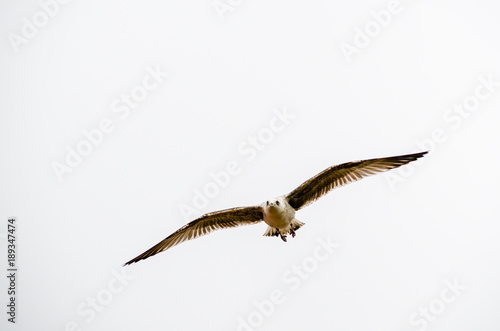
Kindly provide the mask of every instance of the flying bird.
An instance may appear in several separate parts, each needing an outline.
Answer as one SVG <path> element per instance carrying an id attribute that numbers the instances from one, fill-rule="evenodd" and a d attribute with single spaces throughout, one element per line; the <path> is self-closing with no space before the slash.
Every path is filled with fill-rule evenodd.
<path id="1" fill-rule="evenodd" d="M 168 249 L 182 242 L 200 237 L 216 230 L 244 225 L 256 224 L 263 221 L 269 226 L 263 236 L 278 236 L 286 243 L 288 234 L 295 238 L 296 231 L 305 224 L 295 218 L 295 212 L 310 204 L 333 189 L 361 179 L 365 177 L 396 168 L 416 160 L 429 152 L 418 153 L 405 155 L 350 162 L 330 167 L 304 182 L 289 194 L 270 199 L 257 206 L 238 207 L 207 213 L 185 225 L 148 250 L 124 264 L 128 265 L 150 257 Z"/>

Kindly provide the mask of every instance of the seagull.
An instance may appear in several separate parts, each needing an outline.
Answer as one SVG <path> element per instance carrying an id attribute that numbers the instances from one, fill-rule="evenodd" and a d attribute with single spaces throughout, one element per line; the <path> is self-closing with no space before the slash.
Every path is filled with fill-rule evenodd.
<path id="1" fill-rule="evenodd" d="M 305 224 L 295 218 L 295 213 L 299 210 L 313 202 L 333 189 L 361 179 L 365 177 L 390 170 L 416 160 L 429 152 L 425 151 L 419 153 L 349 162 L 330 167 L 304 182 L 289 194 L 270 199 L 259 205 L 233 208 L 207 213 L 185 225 L 148 250 L 124 264 L 125 266 L 150 257 L 166 250 L 182 242 L 194 239 L 220 229 L 236 227 L 244 225 L 256 224 L 263 221 L 269 226 L 263 236 L 278 236 L 286 243 L 288 233 L 294 238 L 297 230 Z"/>

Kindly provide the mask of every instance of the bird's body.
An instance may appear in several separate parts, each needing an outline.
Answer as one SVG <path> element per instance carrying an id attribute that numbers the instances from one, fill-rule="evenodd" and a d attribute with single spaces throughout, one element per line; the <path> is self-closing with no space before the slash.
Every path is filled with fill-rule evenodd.
<path id="1" fill-rule="evenodd" d="M 126 265 L 140 261 L 172 247 L 184 241 L 193 239 L 219 229 L 234 227 L 247 224 L 255 224 L 263 221 L 269 226 L 263 236 L 280 236 L 284 242 L 290 233 L 295 238 L 295 231 L 305 224 L 295 219 L 295 213 L 331 190 L 362 178 L 368 176 L 402 166 L 423 156 L 428 152 L 420 153 L 350 162 L 330 167 L 303 183 L 289 194 L 270 199 L 261 204 L 256 206 L 232 208 L 205 214 L 182 227 L 150 249 L 124 264 Z"/>
<path id="2" fill-rule="evenodd" d="M 285 196 L 281 196 L 270 200 L 269 200 L 261 204 L 263 211 L 263 220 L 268 226 L 268 228 L 264 234 L 264 236 L 280 236 L 285 242 L 288 233 L 295 237 L 295 230 L 304 224 L 303 223 L 295 219 L 295 210 L 288 202 Z"/>

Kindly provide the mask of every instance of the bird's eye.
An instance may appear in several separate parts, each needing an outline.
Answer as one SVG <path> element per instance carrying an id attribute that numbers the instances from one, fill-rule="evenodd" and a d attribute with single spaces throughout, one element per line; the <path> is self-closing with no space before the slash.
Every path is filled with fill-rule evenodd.
<path id="1" fill-rule="evenodd" d="M 276 201 L 276 205 L 279 205 L 281 203 L 278 201 Z"/>

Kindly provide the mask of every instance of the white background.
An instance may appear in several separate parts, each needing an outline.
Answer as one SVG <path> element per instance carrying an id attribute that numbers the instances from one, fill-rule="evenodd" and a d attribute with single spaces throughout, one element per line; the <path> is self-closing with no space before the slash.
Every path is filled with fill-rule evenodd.
<path id="1" fill-rule="evenodd" d="M 0 277 L 1 330 L 217 330 L 323 330 L 499 330 L 500 226 L 498 199 L 498 171 L 500 86 L 459 124 L 444 120 L 445 113 L 474 94 L 482 76 L 500 82 L 500 7 L 496 1 L 400 1 L 399 11 L 349 62 L 340 49 L 344 42 L 353 45 L 358 30 L 375 22 L 371 12 L 386 9 L 389 1 L 233 1 L 232 10 L 219 15 L 210 1 L 72 1 L 59 7 L 58 12 L 24 43 L 15 48 L 8 37 L 21 36 L 24 23 L 42 10 L 37 1 L 1 2 L 0 160 L 0 266 L 6 270 L 6 218 L 16 216 L 19 258 L 17 325 L 6 322 L 7 279 Z M 257 204 L 271 197 L 284 194 L 328 166 L 354 160 L 423 151 L 417 143 L 430 138 L 436 128 L 445 134 L 420 164 L 390 172 L 397 177 L 375 176 L 334 191 L 296 215 L 305 225 L 287 242 L 262 236 L 267 226 L 262 224 L 217 232 L 179 246 L 124 269 L 120 265 L 147 249 L 196 216 L 184 218 L 179 206 L 192 204 L 195 189 L 201 189 L 212 180 L 209 173 L 223 170 L 231 159 L 239 162 L 241 171 L 198 214 L 230 207 Z M 72 172 L 58 178 L 53 168 L 54 161 L 64 164 L 68 149 L 86 139 L 81 131 L 95 129 L 103 118 L 109 118 L 115 127 Z M 149 66 L 170 73 L 125 119 L 111 109 L 114 101 L 141 84 Z M 285 109 L 295 116 L 251 161 L 237 150 L 241 144 L 266 129 L 276 110 Z M 341 244 L 322 262 L 313 259 L 319 238 Z M 307 262 L 310 272 L 295 286 L 282 277 Z M 267 301 L 277 291 L 282 295 L 281 303 L 261 314 L 254 304 Z M 459 296 L 448 291 L 445 303 L 441 297 L 448 281 L 460 284 Z M 420 308 L 430 308 L 432 321 L 419 315 Z M 124 272 L 128 280 L 116 283 L 116 275 Z M 240 326 L 242 320 L 254 325 Z"/>

